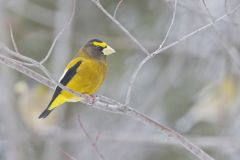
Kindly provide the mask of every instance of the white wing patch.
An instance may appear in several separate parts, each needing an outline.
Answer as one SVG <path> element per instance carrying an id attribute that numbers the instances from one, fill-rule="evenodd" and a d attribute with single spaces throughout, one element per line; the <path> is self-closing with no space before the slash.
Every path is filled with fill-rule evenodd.
<path id="1" fill-rule="evenodd" d="M 60 82 L 64 77 L 66 73 L 68 70 L 65 70 L 63 74 L 61 76 L 58 82 L 60 83 Z"/>

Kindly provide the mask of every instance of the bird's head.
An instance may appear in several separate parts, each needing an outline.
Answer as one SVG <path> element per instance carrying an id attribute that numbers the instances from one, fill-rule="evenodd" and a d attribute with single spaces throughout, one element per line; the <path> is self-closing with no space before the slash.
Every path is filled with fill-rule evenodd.
<path id="1" fill-rule="evenodd" d="M 112 54 L 115 53 L 115 50 L 111 47 L 105 42 L 97 39 L 93 39 L 89 41 L 88 41 L 83 48 L 84 54 L 86 54 L 90 57 L 98 59 L 105 59 L 106 57 L 107 56 Z"/>

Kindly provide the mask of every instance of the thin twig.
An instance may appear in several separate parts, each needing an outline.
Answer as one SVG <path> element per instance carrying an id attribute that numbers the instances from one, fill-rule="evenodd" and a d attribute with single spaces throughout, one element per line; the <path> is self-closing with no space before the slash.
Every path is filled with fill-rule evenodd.
<path id="1" fill-rule="evenodd" d="M 219 32 L 216 25 L 214 23 L 214 19 L 215 19 L 207 5 L 206 0 L 202 0 L 203 5 L 206 10 L 209 17 L 209 21 L 213 23 L 213 28 L 219 38 L 219 42 L 220 42 L 222 47 L 223 47 L 225 51 L 228 55 L 229 56 L 232 63 L 231 63 L 233 71 L 237 71 L 237 72 L 239 71 L 239 67 L 240 65 L 238 60 L 239 58 L 237 49 L 229 42 L 231 41 L 225 40 L 225 38 L 221 35 L 223 34 Z"/>
<path id="2" fill-rule="evenodd" d="M 71 160 L 77 160 L 77 159 L 62 149 L 59 150 L 65 155 L 65 156 Z"/>
<path id="3" fill-rule="evenodd" d="M 58 33 L 55 37 L 51 46 L 47 54 L 43 59 L 43 60 L 40 61 L 40 64 L 42 64 L 46 62 L 50 56 L 55 46 L 57 41 L 58 41 L 60 37 L 64 32 L 68 26 L 70 26 L 71 23 L 75 14 L 76 2 L 76 0 L 73 0 L 73 8 L 70 16 L 67 22 L 63 27 Z"/>
<path id="4" fill-rule="evenodd" d="M 113 18 L 116 19 L 116 15 L 119 8 L 123 1 L 124 0 L 119 0 L 119 1 L 114 11 Z"/>
<path id="5" fill-rule="evenodd" d="M 39 68 L 50 80 L 55 81 L 50 74 L 46 68 L 37 61 L 33 59 L 20 54 L 19 52 L 15 52 L 10 50 L 10 49 L 6 47 L 2 47 L 6 50 L 8 51 L 6 53 L 22 60 L 24 61 L 20 61 L 16 60 L 15 61 L 25 66 L 34 66 Z M 13 40 L 14 42 L 14 37 Z M 25 61 L 27 62 L 22 62 Z"/>
<path id="6" fill-rule="evenodd" d="M 127 115 L 136 119 L 137 118 L 139 122 L 144 122 L 144 124 L 152 127 L 158 130 L 164 134 L 167 137 L 175 141 L 178 141 L 178 143 L 182 144 L 186 149 L 189 148 L 187 149 L 191 148 L 191 150 L 189 150 L 192 154 L 198 157 L 199 159 L 204 160 L 215 160 L 207 154 L 202 150 L 197 149 L 198 147 L 194 144 L 192 143 L 186 138 L 177 132 L 165 126 L 161 125 L 158 123 L 154 121 L 149 117 L 131 108 L 129 108 L 129 109 L 126 113 Z"/>
<path id="7" fill-rule="evenodd" d="M 38 62 L 28 57 L 24 56 L 9 49 L 9 48 L 2 44 L 0 44 L 0 49 L 5 51 L 6 54 L 8 54 L 16 56 L 20 59 L 24 59 L 29 61 L 36 66 L 40 66 L 38 67 L 44 72 L 49 75 L 48 77 L 53 84 L 55 84 L 55 86 L 58 86 L 63 89 L 66 90 L 71 93 L 79 96 L 83 98 L 82 101 L 84 103 L 89 104 L 87 103 L 92 103 L 92 97 L 91 97 L 87 95 L 82 94 L 75 92 L 58 82 L 52 78 L 48 70 L 42 65 Z M 13 60 L 5 56 L 3 56 L 7 58 L 7 63 L 15 62 L 14 63 L 15 68 L 12 68 L 19 71 L 17 67 L 18 67 L 19 64 L 19 67 L 25 71 L 24 74 L 28 76 L 28 72 L 31 71 L 33 72 L 30 72 L 34 74 L 35 75 L 36 73 L 38 78 L 40 74 L 35 72 L 30 69 L 26 67 L 21 63 L 17 63 L 17 61 L 15 60 Z M 46 86 L 46 81 L 44 80 L 45 83 L 44 83 Z M 47 77 L 41 76 L 45 78 Z M 34 79 L 35 78 L 31 77 L 32 78 Z M 3 61 L 5 60 L 4 58 Z"/>
<path id="8" fill-rule="evenodd" d="M 15 41 L 13 31 L 12 26 L 9 22 L 9 27 L 11 39 L 15 52 L 20 53 L 17 46 Z"/>
<path id="9" fill-rule="evenodd" d="M 92 146 L 92 147 L 98 156 L 101 160 L 105 160 L 105 157 L 104 156 L 100 151 L 96 143 L 95 141 L 94 143 L 94 141 L 90 135 L 87 130 L 84 126 L 84 125 L 81 120 L 80 114 L 78 114 L 78 121 L 81 128 L 83 132 L 86 136 L 87 138 L 90 142 Z"/>
<path id="10" fill-rule="evenodd" d="M 215 24 L 216 23 L 222 20 L 228 16 L 230 14 L 232 14 L 237 11 L 240 7 L 240 4 L 239 4 L 228 14 L 224 14 L 224 15 L 214 20 L 214 21 L 207 24 L 201 27 L 186 35 L 172 43 L 164 47 L 153 52 L 149 55 L 144 58 L 139 64 L 133 74 L 130 80 L 129 86 L 127 91 L 126 98 L 125 102 L 128 102 L 129 104 L 131 97 L 132 89 L 134 85 L 136 78 L 138 74 L 142 68 L 146 63 L 147 62 L 153 58 L 157 55 L 161 53 L 162 53 L 168 49 L 173 47 L 181 42 L 182 42 L 187 39 L 209 28 Z"/>
<path id="11" fill-rule="evenodd" d="M 54 80 L 48 79 L 47 77 L 43 76 L 40 74 L 34 71 L 29 68 L 28 68 L 14 59 L 12 59 L 3 55 L 0 54 L 0 63 L 2 63 L 13 69 L 14 69 L 26 75 L 27 76 L 32 78 L 42 84 L 43 84 L 52 89 L 55 89 L 55 86 L 58 86 L 63 89 L 71 93 L 81 97 L 83 98 L 83 103 L 90 103 L 88 99 L 90 98 L 89 96 L 80 94 L 75 92 L 70 89 L 69 89 L 65 86 L 64 86 L 60 83 L 59 83 Z M 15 51 L 12 51 L 8 48 L 5 46 L 2 47 L 2 49 L 8 54 L 12 54 L 10 53 Z M 10 51 L 12 52 L 7 52 Z M 20 56 L 22 56 L 21 54 Z"/>
<path id="12" fill-rule="evenodd" d="M 199 148 L 190 142 L 184 137 L 172 130 L 162 125 L 143 114 L 138 112 L 132 108 L 128 106 L 122 104 L 114 100 L 109 100 L 109 98 L 100 96 L 93 105 L 92 107 L 110 112 L 117 113 L 130 116 L 131 117 L 145 124 L 157 129 L 169 139 L 171 139 L 177 142 L 183 146 L 188 150 L 201 159 L 208 159 L 206 160 L 212 159 L 211 157 L 204 152 Z M 218 21 L 226 17 L 220 17 L 220 18 L 209 24 L 194 31 L 171 44 L 158 50 L 157 50 L 147 57 L 148 58 L 145 63 L 156 55 L 160 53 L 169 48 L 174 46 L 180 42 L 203 30 L 206 29 L 211 26 Z M 12 65 L 15 66 L 22 65 L 12 61 L 6 61 L 7 57 L 0 57 L 0 62 L 5 64 L 13 68 Z M 66 89 L 63 86 L 63 89 L 67 91 L 69 90 L 72 91 L 70 89 Z M 73 92 L 73 94 L 77 95 L 78 96 L 83 96 L 78 94 Z M 23 72 L 23 73 L 28 74 L 28 72 L 24 71 Z M 28 68 L 24 66 L 25 68 L 21 68 L 23 69 Z M 22 72 L 20 68 L 18 70 Z M 59 84 L 55 84 L 53 85 L 57 85 Z M 53 83 L 55 82 L 50 81 Z"/>
<path id="13" fill-rule="evenodd" d="M 202 160 L 213 160 L 213 158 L 211 157 L 206 153 L 198 147 L 193 144 L 184 137 L 179 134 L 171 129 L 155 121 L 143 114 L 139 112 L 128 106 L 126 106 L 114 100 L 107 97 L 99 96 L 93 104 L 88 106 L 94 107 L 92 108 L 98 109 L 109 112 L 121 114 L 129 116 L 136 120 L 137 120 L 146 125 L 148 125 L 160 131 L 163 135 L 167 136 L 166 138 L 177 142 L 197 157 Z M 7 65 L 9 67 L 19 71 L 43 84 L 53 89 L 57 84 L 42 76 L 28 68 L 11 60 L 11 59 L 2 55 L 0 55 L 0 63 Z M 60 87 L 64 90 L 69 92 L 84 99 L 81 94 L 75 92 L 69 89 L 64 86 L 58 86 Z M 6 46 L 4 48 L 4 46 L 0 44 L 0 51 L 8 52 L 7 51 L 9 50 L 5 50 Z M 85 102 L 83 101 L 83 103 L 87 103 Z"/>
<path id="14" fill-rule="evenodd" d="M 13 31 L 11 24 L 9 24 L 9 28 L 10 32 L 11 40 L 15 50 L 15 52 L 13 52 L 9 49 L 7 47 L 1 46 L 2 47 L 6 50 L 7 50 L 7 53 L 11 55 L 16 57 L 25 61 L 28 61 L 26 62 L 19 61 L 17 60 L 12 60 L 16 63 L 18 63 L 25 66 L 35 66 L 37 67 L 52 81 L 63 87 L 66 87 L 61 84 L 55 81 L 50 74 L 46 68 L 37 61 L 31 58 L 21 55 L 16 44 L 14 36 Z M 75 8 L 75 0 L 74 0 L 73 9 L 72 13 L 73 12 L 71 17 L 73 17 Z M 34 72 L 37 74 L 39 73 Z M 53 44 L 52 46 L 54 46 Z"/>
<path id="15" fill-rule="evenodd" d="M 101 133 L 99 132 L 97 132 L 95 139 L 95 141 L 96 145 L 99 140 L 101 135 Z"/>
<path id="16" fill-rule="evenodd" d="M 11 24 L 9 24 L 9 27 L 11 38 L 12 43 L 14 47 L 15 52 L 11 52 L 9 49 L 9 52 L 6 52 L 13 56 L 17 58 L 21 59 L 25 61 L 28 61 L 26 62 L 15 60 L 16 62 L 26 66 L 33 66 L 37 67 L 49 78 L 51 79 L 49 80 L 53 80 L 53 79 L 47 69 L 37 61 L 35 61 L 35 60 L 25 56 L 21 55 L 17 46 L 15 40 Z M 5 48 L 6 50 L 9 48 Z"/>
<path id="17" fill-rule="evenodd" d="M 20 54 L 21 53 L 19 53 L 12 51 L 8 48 L 2 44 L 0 44 L 1 49 L 5 49 L 3 50 L 8 51 L 6 53 L 16 57 L 25 61 L 30 62 L 28 63 L 16 60 L 11 60 L 14 62 L 20 64 L 24 66 L 35 66 L 39 68 L 48 78 L 58 86 L 65 89 L 66 90 L 68 90 L 68 92 L 75 94 L 79 95 L 77 96 L 86 97 L 82 100 L 87 104 L 92 103 L 93 98 L 91 96 L 85 95 L 78 93 L 75 92 L 62 85 L 62 84 L 58 82 L 52 77 L 47 69 L 41 64 L 37 61 L 33 59 Z M 17 48 L 14 37 L 13 32 L 10 31 L 12 34 L 11 38 L 13 43 L 15 43 L 15 47 Z"/>
<path id="18" fill-rule="evenodd" d="M 19 50 L 16 44 L 16 42 L 14 37 L 13 28 L 12 30 L 12 26 L 9 22 L 9 28 L 11 40 L 13 46 L 15 51 L 13 55 L 12 52 L 7 52 L 10 53 L 11 53 L 11 55 L 17 58 L 19 58 L 25 61 L 29 61 L 30 62 L 25 62 L 17 60 L 15 60 L 16 62 L 21 64 L 23 65 L 30 66 L 34 65 L 33 62 L 35 60 L 31 60 L 30 58 L 23 56 L 19 56 L 16 54 L 20 54 Z"/>
<path id="19" fill-rule="evenodd" d="M 50 78 L 52 79 L 50 75 L 46 69 L 44 68 L 46 67 L 41 66 L 50 56 L 55 46 L 57 41 L 58 41 L 60 37 L 64 32 L 66 29 L 71 23 L 75 14 L 76 2 L 76 0 L 73 0 L 73 6 L 71 11 L 72 11 L 70 16 L 67 22 L 63 27 L 58 33 L 54 39 L 52 44 L 47 54 L 44 58 L 44 59 L 39 62 L 36 61 L 30 58 L 24 56 L 17 57 L 28 62 L 20 62 L 24 65 L 29 66 L 35 66 L 39 68 Z M 9 24 L 11 39 L 12 42 L 16 53 L 20 54 L 20 53 L 17 46 L 15 41 L 11 24 Z M 13 54 L 13 56 L 18 56 L 14 54 Z"/>
<path id="20" fill-rule="evenodd" d="M 197 146 L 193 144 L 187 139 L 175 131 L 153 120 L 149 117 L 141 113 L 130 107 L 124 106 L 123 104 L 120 108 L 117 101 L 116 104 L 109 104 L 98 101 L 95 104 L 95 108 L 97 108 L 103 110 L 107 110 L 113 112 L 113 113 L 117 113 L 129 116 L 136 120 L 137 120 L 142 123 L 158 130 L 165 136 L 170 140 L 175 141 L 182 145 L 183 146 L 197 157 L 202 160 L 213 160 L 213 158 L 211 157 L 202 150 L 197 147 Z"/>
<path id="21" fill-rule="evenodd" d="M 109 13 L 101 4 L 98 0 L 90 0 L 95 3 L 98 8 L 108 17 L 122 30 L 123 30 L 123 33 L 124 31 L 126 35 L 138 46 L 145 54 L 150 55 L 150 52 L 135 38 L 124 26 Z"/>
<path id="22" fill-rule="evenodd" d="M 168 37 L 174 23 L 176 15 L 177 10 L 177 6 L 178 0 L 175 0 L 173 13 L 172 17 L 171 22 L 168 29 L 166 34 L 162 42 L 159 46 L 157 50 L 161 49 L 166 41 Z"/>
<path id="23" fill-rule="evenodd" d="M 239 22 L 235 22 L 233 18 L 232 18 L 230 13 L 229 15 L 228 6 L 228 0 L 225 0 L 224 5 L 225 11 L 229 18 L 232 22 L 232 23 L 236 25 L 240 25 L 240 23 Z"/>
<path id="24" fill-rule="evenodd" d="M 34 71 L 33 71 L 30 69 L 26 67 L 21 64 L 18 63 L 13 60 L 12 59 L 0 54 L 0 63 L 4 64 L 9 67 L 18 71 L 35 80 L 42 84 L 46 85 L 47 86 L 52 89 L 56 88 L 55 87 L 55 84 L 47 78 Z"/>
<path id="25" fill-rule="evenodd" d="M 177 10 L 177 6 L 178 0 L 175 0 L 173 14 L 170 25 L 166 34 L 165 37 L 162 42 L 159 46 L 157 50 L 160 50 L 163 46 L 168 37 L 170 32 L 175 20 Z M 125 102 L 126 105 L 129 105 L 131 97 L 132 87 L 136 77 L 138 73 L 135 72 L 136 75 L 132 74 L 134 75 L 131 77 L 135 77 L 133 80 L 133 78 L 131 79 L 129 87 L 126 95 Z"/>

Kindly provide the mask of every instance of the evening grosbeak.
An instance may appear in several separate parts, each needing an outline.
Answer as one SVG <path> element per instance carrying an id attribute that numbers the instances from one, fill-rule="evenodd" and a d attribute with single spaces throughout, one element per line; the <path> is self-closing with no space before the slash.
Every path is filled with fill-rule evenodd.
<path id="1" fill-rule="evenodd" d="M 85 94 L 92 95 L 97 91 L 104 81 L 107 69 L 107 64 L 106 59 L 108 55 L 115 53 L 115 50 L 108 45 L 107 43 L 97 39 L 92 39 L 85 44 L 79 51 L 75 57 L 70 61 L 66 67 L 62 76 L 59 82 L 63 85 L 72 90 L 81 94 Z M 56 87 L 55 91 L 51 100 L 49 104 L 39 117 L 40 118 L 45 118 L 57 107 L 62 104 L 66 102 L 77 102 L 81 101 L 81 98 L 61 89 L 60 87 Z"/>

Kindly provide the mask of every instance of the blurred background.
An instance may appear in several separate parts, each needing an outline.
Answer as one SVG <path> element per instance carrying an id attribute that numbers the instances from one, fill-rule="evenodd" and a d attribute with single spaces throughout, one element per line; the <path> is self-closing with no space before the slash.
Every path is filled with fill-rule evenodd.
<path id="1" fill-rule="evenodd" d="M 141 71 L 133 88 L 131 106 L 181 133 L 218 160 L 240 160 L 240 122 L 239 93 L 240 59 L 239 54 L 240 10 L 218 22 L 212 27 L 202 31 L 160 54 L 146 64 Z M 158 132 L 151 128 L 143 125 L 128 117 L 105 112 L 87 107 L 80 103 L 70 103 L 58 109 L 46 119 L 42 120 L 36 119 L 48 103 L 53 91 L 18 72 L 1 65 L 0 70 L 0 87 L 1 91 L 0 102 L 0 159 L 13 160 L 76 160 L 85 159 L 90 160 L 101 159 L 92 144 L 97 144 L 98 150 L 106 159 L 125 160 L 190 160 L 196 158 L 180 146 L 169 141 Z M 67 63 L 84 43 L 93 38 L 99 38 L 110 44 L 118 52 L 108 58 L 109 70 L 105 83 L 97 94 L 105 95 L 119 101 L 124 102 L 130 78 L 137 66 L 146 55 L 90 0 L 77 0 L 76 11 L 72 24 L 68 27 L 57 43 L 51 56 L 45 64 L 54 78 L 58 79 Z M 57 33 L 67 22 L 72 10 L 72 1 L 58 0 L 0 0 L 0 41 L 12 48 L 8 24 L 12 24 L 15 37 L 20 53 L 39 61 L 43 59 Z M 117 12 L 116 18 L 150 51 L 156 50 L 162 41 L 170 24 L 175 0 L 123 0 Z M 178 0 L 176 18 L 173 27 L 165 44 L 169 44 L 177 40 L 229 12 L 239 4 L 238 0 L 205 0 L 211 15 L 210 17 L 201 0 Z M 101 0 L 102 5 L 112 14 L 120 0 Z M 87 138 L 84 129 L 91 136 L 92 141 Z"/>

